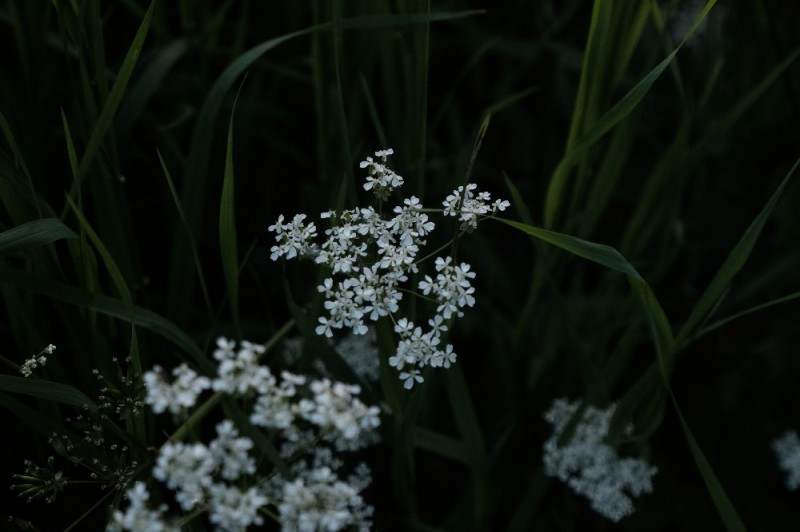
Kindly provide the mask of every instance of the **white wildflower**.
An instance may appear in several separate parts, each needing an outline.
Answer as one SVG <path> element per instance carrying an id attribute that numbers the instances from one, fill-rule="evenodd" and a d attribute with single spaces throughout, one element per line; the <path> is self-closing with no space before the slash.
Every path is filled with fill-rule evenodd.
<path id="1" fill-rule="evenodd" d="M 332 382 L 328 378 L 311 382 L 309 387 L 314 398 L 301 400 L 298 404 L 299 415 L 304 419 L 320 428 L 324 438 L 335 443 L 338 450 L 354 450 L 363 446 L 365 435 L 370 434 L 380 425 L 380 410 L 377 406 L 368 407 L 356 397 L 362 391 L 359 385 L 349 385 L 339 382 Z"/>
<path id="2" fill-rule="evenodd" d="M 800 439 L 795 431 L 788 431 L 781 437 L 772 441 L 772 447 L 777 457 L 780 468 L 786 473 L 786 485 L 789 490 L 797 490 L 800 485 Z"/>
<path id="3" fill-rule="evenodd" d="M 322 213 L 321 217 L 332 225 L 324 231 L 325 240 L 319 247 L 311 241 L 317 230 L 312 224 L 305 225 L 305 215 L 297 215 L 291 224 L 283 223 L 283 216 L 269 229 L 276 232 L 278 245 L 272 248 L 274 260 L 281 257 L 312 256 L 317 264 L 326 265 L 331 273 L 317 288 L 324 298 L 325 315 L 317 317 L 316 334 L 333 340 L 336 329 L 346 329 L 355 335 L 365 335 L 369 330 L 369 323 L 388 316 L 395 324 L 404 318 L 398 315 L 404 291 L 402 284 L 419 271 L 419 255 L 428 235 L 436 228 L 417 197 L 411 196 L 393 208 L 387 219 L 372 207 Z M 400 373 L 406 389 L 423 381 L 420 369 L 426 366 L 447 368 L 455 362 L 456 356 L 451 345 L 440 347 L 442 331 L 448 330 L 443 321 L 463 316 L 463 309 L 475 305 L 475 289 L 470 282 L 476 277 L 469 264 L 439 257 L 435 260 L 437 276 L 426 275 L 418 285 L 423 294 L 432 296 L 437 304 L 436 314 L 430 322 L 433 330 L 425 332 L 412 330 L 409 337 L 401 335 L 396 354 L 389 361 Z M 469 184 L 459 188 L 444 201 L 444 215 L 459 216 L 463 228 L 474 229 L 479 219 L 506 209 L 510 203 L 504 200 L 492 201 L 489 192 L 476 193 L 477 184 Z M 369 172 L 363 189 L 373 191 L 381 201 L 388 199 L 390 193 L 402 185 L 404 180 L 386 165 L 393 150 L 380 150 L 359 165 Z"/>
<path id="4" fill-rule="evenodd" d="M 284 218 L 281 214 L 274 225 L 269 226 L 268 230 L 276 233 L 276 239 L 279 245 L 271 247 L 271 256 L 272 260 L 276 260 L 281 257 L 291 259 L 300 256 L 309 256 L 314 255 L 315 249 L 312 241 L 317 235 L 314 223 L 304 224 L 306 215 L 302 214 L 298 214 L 293 217 L 292 222 L 284 224 Z"/>
<path id="5" fill-rule="evenodd" d="M 20 367 L 20 373 L 25 377 L 30 377 L 35 369 L 40 366 L 44 366 L 47 361 L 47 355 L 51 355 L 57 347 L 52 344 L 48 344 L 42 351 L 28 359 Z"/>
<path id="6" fill-rule="evenodd" d="M 145 372 L 143 378 L 147 391 L 145 402 L 150 405 L 155 413 L 159 414 L 167 410 L 175 416 L 183 410 L 194 406 L 199 395 L 211 386 L 211 381 L 207 378 L 199 375 L 184 363 L 172 370 L 172 374 L 175 378 L 172 384 L 165 381 L 163 369 L 159 365 L 154 366 L 152 371 Z"/>
<path id="7" fill-rule="evenodd" d="M 252 525 L 262 525 L 265 519 L 257 512 L 270 501 L 257 488 L 251 487 L 243 491 L 237 487 L 223 484 L 213 484 L 209 490 L 209 521 L 214 524 L 220 529 L 234 531 L 243 530 Z"/>
<path id="8" fill-rule="evenodd" d="M 179 528 L 163 521 L 162 515 L 168 507 L 163 503 L 157 510 L 151 510 L 146 506 L 150 496 L 144 482 L 136 482 L 133 487 L 126 491 L 125 496 L 129 503 L 128 508 L 123 512 L 119 510 L 114 511 L 107 527 L 108 532 L 128 531 L 137 532 L 177 532 Z"/>
<path id="9" fill-rule="evenodd" d="M 176 499 L 184 510 L 190 510 L 204 501 L 206 497 L 205 492 L 214 482 L 212 475 L 216 467 L 216 463 L 207 446 L 201 443 L 187 444 L 182 442 L 174 443 L 168 442 L 161 447 L 153 472 L 154 478 L 163 482 L 171 489 L 177 490 Z"/>
<path id="10" fill-rule="evenodd" d="M 457 216 L 462 223 L 461 228 L 468 231 L 474 230 L 477 226 L 479 217 L 494 214 L 499 211 L 503 211 L 510 206 L 510 202 L 503 200 L 497 200 L 493 203 L 490 203 L 491 197 L 488 192 L 480 192 L 476 196 L 474 192 L 477 188 L 477 184 L 471 183 L 465 186 L 460 186 L 442 202 L 445 208 L 444 214 L 448 216 Z"/>
<path id="11" fill-rule="evenodd" d="M 386 149 L 374 153 L 381 161 L 375 161 L 372 157 L 368 157 L 360 163 L 360 167 L 368 169 L 369 175 L 364 186 L 364 190 L 372 190 L 376 197 L 382 200 L 386 200 L 394 189 L 398 188 L 403 185 L 404 181 L 402 177 L 398 175 L 386 165 L 388 156 L 394 153 L 392 149 Z"/>
<path id="12" fill-rule="evenodd" d="M 652 491 L 652 478 L 657 470 L 640 459 L 620 458 L 612 447 L 605 443 L 615 405 L 603 410 L 588 406 L 579 415 L 580 401 L 571 403 L 563 399 L 556 399 L 544 418 L 553 425 L 554 433 L 544 444 L 544 458 L 545 474 L 558 478 L 569 485 L 575 492 L 589 499 L 594 510 L 615 522 L 632 513 L 634 509 L 631 498 Z M 580 416 L 570 440 L 561 447 L 558 442 L 575 414 Z"/>
<path id="13" fill-rule="evenodd" d="M 264 353 L 265 349 L 263 345 L 256 344 L 245 341 L 241 342 L 238 350 L 234 352 L 235 342 L 220 336 L 217 341 L 218 348 L 214 351 L 213 357 L 219 361 L 217 378 L 212 381 L 213 390 L 222 391 L 236 395 L 243 395 L 253 391 L 259 392 L 268 388 L 272 385 L 274 378 L 267 367 L 258 365 L 258 358 Z"/>

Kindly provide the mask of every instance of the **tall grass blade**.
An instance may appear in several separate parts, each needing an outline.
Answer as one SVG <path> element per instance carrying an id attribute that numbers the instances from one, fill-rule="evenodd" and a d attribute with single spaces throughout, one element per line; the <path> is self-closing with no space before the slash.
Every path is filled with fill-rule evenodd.
<path id="1" fill-rule="evenodd" d="M 681 426 L 693 457 L 725 527 L 728 532 L 743 532 L 747 530 L 705 456 L 691 431 L 672 392 L 670 391 L 672 401 L 680 420 Z"/>
<path id="2" fill-rule="evenodd" d="M 122 301 L 128 304 L 132 304 L 133 302 L 131 293 L 123 276 L 114 259 L 102 241 L 93 229 L 79 208 L 75 205 L 71 199 L 67 195 L 66 200 L 79 221 L 81 228 L 86 234 L 94 247 L 100 255 L 103 262 Z"/>
<path id="3" fill-rule="evenodd" d="M 115 114 L 122 99 L 133 71 L 138 61 L 143 45 L 148 33 L 156 1 L 152 1 L 138 29 L 115 80 L 89 138 L 84 154 L 80 161 L 78 174 L 70 189 L 69 196 L 74 200 L 81 185 L 97 155 L 105 137 L 112 124 Z M 61 217 L 66 213 L 66 205 Z"/>
<path id="4" fill-rule="evenodd" d="M 225 164 L 219 211 L 219 228 L 220 248 L 222 264 L 234 328 L 237 334 L 237 340 L 242 341 L 239 319 L 239 269 L 235 215 L 234 176 L 233 147 L 233 110 L 229 123 L 226 152 Z"/>

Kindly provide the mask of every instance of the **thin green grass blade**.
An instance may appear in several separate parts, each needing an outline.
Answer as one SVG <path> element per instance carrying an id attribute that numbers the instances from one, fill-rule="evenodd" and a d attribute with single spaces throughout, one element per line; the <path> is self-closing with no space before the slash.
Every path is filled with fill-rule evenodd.
<path id="1" fill-rule="evenodd" d="M 584 240 L 568 235 L 497 217 L 493 217 L 493 219 L 510 226 L 546 242 L 550 243 L 575 255 L 597 263 L 641 281 L 641 276 L 625 258 L 613 247 Z"/>
<path id="2" fill-rule="evenodd" d="M 148 33 L 156 1 L 152 1 L 138 29 L 131 45 L 122 64 L 87 143 L 86 149 L 80 162 L 78 174 L 71 187 L 69 196 L 74 199 L 82 183 L 98 153 L 105 137 L 112 124 L 116 112 L 124 94 L 133 71 L 138 61 L 143 45 Z M 67 205 L 65 206 L 61 218 L 66 214 Z"/>
<path id="3" fill-rule="evenodd" d="M 794 292 L 794 293 L 774 299 L 739 312 L 705 327 L 693 336 L 694 340 L 733 321 L 737 319 L 745 316 L 771 307 L 777 305 L 800 299 L 800 292 Z"/>
<path id="4" fill-rule="evenodd" d="M 361 73 L 359 76 L 359 83 L 360 83 L 371 121 L 375 130 L 379 143 L 382 149 L 388 145 L 388 139 L 384 128 L 382 122 L 379 117 L 372 93 L 365 77 Z"/>
<path id="5" fill-rule="evenodd" d="M 100 255 L 114 285 L 117 290 L 122 301 L 128 304 L 133 304 L 132 295 L 116 262 L 102 241 L 88 222 L 79 208 L 75 205 L 71 199 L 67 195 L 66 200 L 79 221 L 82 229 L 86 234 L 94 247 Z"/>
<path id="6" fill-rule="evenodd" d="M 768 219 L 785 189 L 800 163 L 800 159 L 798 159 L 784 178 L 770 199 L 745 232 L 718 271 L 693 309 L 678 335 L 678 343 L 682 346 L 697 330 L 708 317 L 709 313 L 723 294 L 734 277 L 741 269 L 749 258 Z"/>
<path id="7" fill-rule="evenodd" d="M 46 218 L 29 222 L 0 233 L 0 255 L 13 253 L 27 249 L 44 246 L 61 239 L 74 239 L 78 236 L 59 220 L 55 218 Z"/>
<path id="8" fill-rule="evenodd" d="M 223 183 L 220 200 L 219 215 L 219 228 L 220 248 L 222 264 L 234 328 L 237 334 L 237 339 L 241 341 L 241 330 L 239 320 L 239 270 L 235 214 L 234 179 L 233 144 L 233 117 L 235 110 L 235 103 L 229 122 Z"/>
<path id="9" fill-rule="evenodd" d="M 62 107 L 61 111 L 62 124 L 64 131 L 67 150 L 68 161 L 70 166 L 71 174 L 74 180 L 78 180 L 79 170 L 79 163 L 77 154 L 68 121 L 65 113 Z"/>
<path id="10" fill-rule="evenodd" d="M 203 371 L 213 375 L 214 368 L 194 341 L 170 321 L 148 310 L 133 305 L 129 305 L 120 300 L 97 294 L 56 281 L 48 277 L 18 270 L 4 265 L 0 265 L 0 275 L 6 283 L 28 291 L 46 296 L 52 299 L 121 319 L 149 330 L 169 340 L 195 359 Z"/>
<path id="11" fill-rule="evenodd" d="M 555 169 L 549 185 L 545 200 L 545 226 L 553 228 L 565 193 L 569 174 L 580 159 L 601 137 L 617 124 L 627 117 L 639 104 L 655 82 L 663 73 L 675 57 L 683 45 L 691 36 L 713 6 L 717 0 L 709 0 L 680 44 L 647 74 L 609 110 L 583 132 L 569 142 L 566 153 Z M 577 127 L 575 120 L 572 128 Z"/>
<path id="12" fill-rule="evenodd" d="M 46 400 L 79 407 L 87 406 L 93 411 L 97 411 L 97 405 L 79 390 L 69 385 L 42 379 L 0 375 L 0 390 L 11 393 L 31 396 Z"/>
<path id="13" fill-rule="evenodd" d="M 36 197 L 31 177 L 23 156 L 18 147 L 16 140 L 5 116 L 0 111 L 0 128 L 14 157 L 14 166 L 19 169 L 21 173 L 24 177 L 29 190 L 31 199 Z M 41 217 L 41 212 L 36 202 L 37 216 Z"/>
<path id="14" fill-rule="evenodd" d="M 529 226 L 533 226 L 534 221 L 529 209 L 521 194 L 508 175 L 504 172 L 503 174 L 505 183 L 509 191 L 511 198 L 511 203 L 517 210 L 523 223 Z"/>
<path id="15" fill-rule="evenodd" d="M 149 102 L 159 89 L 163 81 L 181 58 L 185 55 L 189 48 L 189 40 L 181 38 L 166 46 L 158 52 L 143 71 L 136 82 L 131 86 L 119 108 L 115 122 L 115 127 L 118 138 L 127 139 L 130 130 L 143 113 Z"/>
<path id="16" fill-rule="evenodd" d="M 746 532 L 746 528 L 704 454 L 691 431 L 672 392 L 668 390 L 681 424 L 682 429 L 694 459 L 725 527 L 730 532 Z"/>
<path id="17" fill-rule="evenodd" d="M 139 346 L 138 337 L 135 325 L 131 325 L 131 340 L 129 350 L 129 355 L 135 378 L 140 379 L 143 374 L 141 362 L 141 356 Z M 125 424 L 127 432 L 133 435 L 135 440 L 140 443 L 146 442 L 146 431 L 144 421 L 144 416 L 128 416 L 125 420 Z"/>
<path id="18" fill-rule="evenodd" d="M 464 441 L 438 432 L 424 427 L 415 427 L 414 431 L 415 433 L 414 439 L 415 445 L 419 448 L 460 463 L 469 466 L 473 463 L 473 459 L 472 452 Z"/>
<path id="19" fill-rule="evenodd" d="M 457 428 L 463 442 L 469 453 L 469 466 L 473 492 L 472 508 L 473 516 L 473 522 L 480 528 L 487 523 L 489 502 L 488 462 L 485 451 L 483 436 L 467 385 L 459 366 L 455 366 L 448 369 L 446 373 L 446 386 Z"/>
<path id="20" fill-rule="evenodd" d="M 213 308 L 207 287 L 195 240 L 188 223 L 180 200 L 172 178 L 168 168 L 159 150 L 156 151 L 168 185 L 175 206 L 189 239 L 189 244 L 194 262 L 194 265 L 196 270 L 206 306 L 206 310 L 209 315 L 213 314 L 212 309 Z"/>

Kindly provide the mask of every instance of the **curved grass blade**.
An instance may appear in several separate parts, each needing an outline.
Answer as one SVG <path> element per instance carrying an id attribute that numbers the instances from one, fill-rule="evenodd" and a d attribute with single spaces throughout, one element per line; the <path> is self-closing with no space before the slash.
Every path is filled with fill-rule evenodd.
<path id="1" fill-rule="evenodd" d="M 201 289 L 208 314 L 212 314 L 212 305 L 205 279 L 195 240 L 190 228 L 172 178 L 168 168 L 159 150 L 156 151 L 169 188 L 171 193 L 172 198 L 179 216 L 189 238 L 189 243 L 198 277 Z"/>
<path id="2" fill-rule="evenodd" d="M 143 71 L 136 82 L 132 85 L 119 108 L 117 115 L 115 128 L 118 138 L 126 139 L 131 128 L 144 111 L 148 103 L 157 92 L 163 81 L 175 65 L 185 54 L 190 47 L 187 39 L 181 38 L 163 48 L 158 53 Z"/>
<path id="3" fill-rule="evenodd" d="M 19 226 L 0 233 L 0 255 L 12 253 L 27 249 L 46 245 L 60 239 L 72 239 L 77 238 L 76 234 L 58 219 L 54 218 L 46 218 L 29 222 Z"/>
<path id="4" fill-rule="evenodd" d="M 46 400 L 79 407 L 87 406 L 93 411 L 97 411 L 97 405 L 79 390 L 69 385 L 40 379 L 29 378 L 4 375 L 0 375 L 0 390 L 11 393 L 31 396 Z"/>
<path id="5" fill-rule="evenodd" d="M 671 390 L 667 389 L 678 416 L 686 439 L 694 459 L 726 529 L 730 532 L 745 532 L 747 529 L 735 509 L 692 433 Z"/>
<path id="6" fill-rule="evenodd" d="M 633 291 L 645 312 L 659 363 L 662 381 L 681 420 L 682 429 L 698 468 L 720 516 L 728 530 L 737 531 L 746 530 L 733 505 L 722 487 L 684 419 L 669 383 L 669 377 L 678 343 L 674 339 L 671 327 L 665 313 L 649 286 L 628 261 L 615 248 L 586 241 L 566 235 L 499 218 L 493 218 L 572 253 L 612 269 L 626 274 L 631 283 Z M 650 369 L 632 390 L 643 397 L 656 385 L 655 374 Z M 625 411 L 630 412 L 633 406 L 627 402 Z M 620 417 L 615 415 L 614 425 L 619 425 Z M 642 389 L 642 385 L 649 385 L 647 390 Z"/>
<path id="7" fill-rule="evenodd" d="M 743 316 L 760 311 L 773 306 L 795 300 L 800 298 L 800 292 L 794 292 L 794 293 L 774 299 L 772 300 L 739 312 L 705 327 L 693 336 L 694 340 Z"/>
<path id="8" fill-rule="evenodd" d="M 765 224 L 775 207 L 789 181 L 800 164 L 800 159 L 798 159 L 784 178 L 770 199 L 745 232 L 718 271 L 693 309 L 689 317 L 678 334 L 678 343 L 681 347 L 687 343 L 709 314 L 725 291 L 731 281 L 744 265 L 748 259 L 763 229 Z"/>
<path id="9" fill-rule="evenodd" d="M 93 245 L 100 255 L 119 294 L 123 302 L 128 304 L 132 304 L 132 296 L 125 280 L 114 259 L 104 244 L 83 215 L 80 209 L 75 205 L 71 199 L 67 195 L 66 200 L 78 219 L 81 227 L 91 241 Z"/>

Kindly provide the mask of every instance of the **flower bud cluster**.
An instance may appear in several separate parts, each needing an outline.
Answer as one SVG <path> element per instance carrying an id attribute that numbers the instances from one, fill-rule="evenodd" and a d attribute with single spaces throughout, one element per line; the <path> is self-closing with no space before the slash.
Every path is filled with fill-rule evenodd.
<path id="1" fill-rule="evenodd" d="M 368 324 L 388 315 L 401 339 L 391 363 L 399 372 L 406 389 L 424 380 L 420 371 L 425 367 L 448 367 L 457 359 L 451 344 L 443 344 L 442 333 L 448 330 L 448 321 L 463 314 L 463 308 L 475 305 L 473 281 L 475 274 L 467 263 L 456 264 L 451 257 L 435 259 L 436 278 L 426 275 L 417 287 L 422 295 L 434 299 L 437 305 L 436 315 L 428 321 L 430 329 L 424 330 L 407 319 L 397 316 L 403 296 L 402 286 L 412 274 L 418 273 L 418 254 L 435 227 L 417 197 L 408 197 L 386 217 L 371 207 L 323 213 L 320 218 L 330 220 L 334 224 L 324 231 L 325 239 L 321 244 L 316 244 L 317 227 L 302 214 L 296 215 L 291 222 L 285 223 L 283 215 L 268 230 L 274 232 L 277 244 L 271 248 L 271 259 L 305 257 L 328 267 L 332 273 L 317 288 L 324 295 L 326 315 L 318 317 L 317 334 L 332 338 L 336 329 L 348 329 L 359 336 L 368 333 Z M 489 193 L 474 194 L 476 184 L 457 189 L 444 203 L 446 215 L 460 216 L 462 227 L 475 228 L 480 217 L 505 210 L 510 203 L 499 200 L 491 204 Z M 387 166 L 387 157 L 394 152 L 390 149 L 376 152 L 376 159 L 369 157 L 360 164 L 369 174 L 363 189 L 373 192 L 381 202 L 386 200 L 391 192 L 402 186 L 404 180 Z"/>

